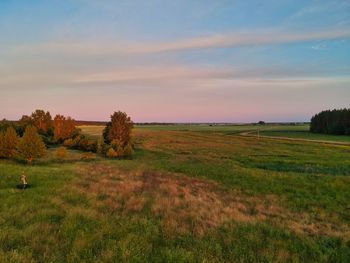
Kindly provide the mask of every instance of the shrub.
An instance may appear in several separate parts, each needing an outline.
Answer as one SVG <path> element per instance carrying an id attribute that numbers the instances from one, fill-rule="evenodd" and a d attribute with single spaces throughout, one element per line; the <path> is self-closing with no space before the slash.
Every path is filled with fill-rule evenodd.
<path id="1" fill-rule="evenodd" d="M 85 139 L 80 140 L 79 145 L 79 149 L 85 151 L 92 152 L 96 152 L 97 150 L 97 141 L 93 139 L 83 138 Z"/>
<path id="2" fill-rule="evenodd" d="M 75 139 L 69 138 L 71 139 L 66 139 L 63 144 L 67 147 L 71 149 L 75 149 L 84 151 L 93 152 L 97 152 L 99 145 L 98 147 L 98 143 L 95 139 L 89 138 L 87 138 L 83 135 L 79 135 L 75 137 L 73 138 Z"/>
<path id="3" fill-rule="evenodd" d="M 73 146 L 71 146 L 75 149 L 79 149 L 79 147 L 80 141 L 84 139 L 86 137 L 82 135 L 77 135 L 79 136 L 74 137 L 73 142 Z"/>
<path id="4" fill-rule="evenodd" d="M 97 144 L 97 151 L 95 151 L 99 154 L 100 154 L 104 153 L 105 145 L 104 139 L 103 136 L 101 136 L 98 141 Z"/>
<path id="5" fill-rule="evenodd" d="M 109 148 L 106 155 L 108 156 L 106 157 L 113 158 L 118 158 L 119 156 L 117 152 L 111 147 L 112 148 Z"/>
<path id="6" fill-rule="evenodd" d="M 65 146 L 69 148 L 73 148 L 74 147 L 74 143 L 73 139 L 69 138 L 71 139 L 66 139 L 63 144 Z"/>
<path id="7" fill-rule="evenodd" d="M 134 151 L 133 148 L 132 143 L 130 142 L 124 147 L 123 152 L 124 156 L 129 157 L 131 157 L 132 156 Z"/>
<path id="8" fill-rule="evenodd" d="M 60 147 L 56 150 L 56 154 L 55 154 L 57 159 L 64 159 L 66 158 L 68 154 L 66 148 L 64 147 Z"/>
<path id="9" fill-rule="evenodd" d="M 107 157 L 112 158 L 118 158 L 127 157 L 131 157 L 133 153 L 133 147 L 131 142 L 130 141 L 127 145 L 123 146 L 116 140 L 113 140 L 111 144 L 109 149 L 107 151 Z"/>
<path id="10" fill-rule="evenodd" d="M 38 133 L 36 128 L 32 126 L 28 126 L 25 131 L 23 136 L 20 140 L 17 147 L 17 153 L 19 158 L 23 160 L 27 161 L 27 163 L 31 164 L 34 159 L 40 158 L 45 156 L 46 154 L 46 148 L 42 138 L 41 137 Z"/>

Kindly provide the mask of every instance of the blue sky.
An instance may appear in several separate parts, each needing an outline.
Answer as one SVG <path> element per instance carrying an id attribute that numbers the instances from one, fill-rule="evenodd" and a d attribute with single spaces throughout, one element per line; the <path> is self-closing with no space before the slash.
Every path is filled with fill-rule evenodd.
<path id="1" fill-rule="evenodd" d="M 315 112 L 330 108 L 350 107 L 350 1 L 291 1 L 287 0 L 243 1 L 233 0 L 169 1 L 151 0 L 145 1 L 77 0 L 43 1 L 34 0 L 28 1 L 2 0 L 0 6 L 0 118 L 16 119 L 41 107 L 55 113 L 67 114 L 77 119 L 104 120 L 115 110 L 127 111 L 135 121 L 251 122 L 260 120 L 273 121 L 307 121 Z"/>

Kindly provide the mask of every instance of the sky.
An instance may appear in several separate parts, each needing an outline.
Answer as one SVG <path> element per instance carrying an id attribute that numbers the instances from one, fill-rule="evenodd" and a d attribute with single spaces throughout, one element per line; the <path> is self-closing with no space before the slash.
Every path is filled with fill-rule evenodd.
<path id="1" fill-rule="evenodd" d="M 209 122 L 308 121 L 314 113 L 327 109 L 350 107 L 350 0 L 344 0 L 136 0 L 0 0 L 0 119 L 4 118 L 14 120 L 37 109 L 49 110 L 53 115 L 60 113 L 81 120 L 107 120 L 114 111 L 125 111 L 137 122 Z"/>

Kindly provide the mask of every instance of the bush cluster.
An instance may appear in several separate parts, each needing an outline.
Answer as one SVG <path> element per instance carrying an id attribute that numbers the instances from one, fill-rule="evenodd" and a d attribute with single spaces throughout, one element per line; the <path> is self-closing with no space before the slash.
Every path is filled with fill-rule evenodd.
<path id="1" fill-rule="evenodd" d="M 105 155 L 110 158 L 120 158 L 131 157 L 133 153 L 133 147 L 131 133 L 133 126 L 131 119 L 126 113 L 118 111 L 111 115 L 111 121 L 107 123 L 102 135 L 98 140 L 93 138 L 82 135 L 77 127 L 74 119 L 57 114 L 53 120 L 51 114 L 42 110 L 37 110 L 29 116 L 25 115 L 16 123 L 4 120 L 0 122 L 0 158 L 15 158 L 24 160 L 31 164 L 34 159 L 43 157 L 46 153 L 46 148 L 51 144 L 66 146 L 58 148 L 56 152 L 56 158 L 61 159 L 65 158 L 67 154 L 66 148 L 79 150 L 91 153 L 96 153 Z"/>
<path id="2" fill-rule="evenodd" d="M 107 149 L 106 156 L 110 158 L 114 158 L 131 157 L 133 153 L 133 146 L 131 142 L 129 142 L 125 145 L 119 144 L 118 141 L 112 141 L 110 145 L 108 145 L 106 149 Z"/>
<path id="3" fill-rule="evenodd" d="M 350 135 L 350 109 L 335 109 L 333 110 L 329 110 L 323 111 L 313 116 L 311 120 L 310 131 L 315 133 L 319 133 L 339 135 Z"/>
<path id="4" fill-rule="evenodd" d="M 68 148 L 73 149 L 96 153 L 98 148 L 98 144 L 97 140 L 90 138 L 85 137 L 85 136 L 80 134 L 80 135 L 77 136 L 73 138 L 66 139 L 63 144 L 65 146 Z"/>
<path id="5" fill-rule="evenodd" d="M 0 122 L 0 158 L 13 158 L 23 160 L 30 163 L 35 159 L 45 156 L 47 146 L 51 144 L 59 144 L 63 142 L 63 140 L 71 138 L 78 135 L 79 131 L 75 124 L 75 120 L 69 117 L 65 117 L 61 115 L 56 115 L 54 119 L 52 119 L 51 114 L 42 110 L 36 110 L 30 115 L 23 115 L 21 119 L 17 122 L 11 122 L 4 120 Z M 88 147 L 85 144 L 84 147 Z"/>

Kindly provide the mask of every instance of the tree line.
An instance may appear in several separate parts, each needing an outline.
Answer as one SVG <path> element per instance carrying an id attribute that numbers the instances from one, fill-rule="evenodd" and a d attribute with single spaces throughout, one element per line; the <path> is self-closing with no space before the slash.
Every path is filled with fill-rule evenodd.
<path id="1" fill-rule="evenodd" d="M 350 109 L 335 109 L 333 110 L 326 110 L 319 113 L 315 115 L 311 118 L 310 131 L 314 133 L 319 133 L 339 135 L 350 135 Z"/>
<path id="2" fill-rule="evenodd" d="M 121 158 L 133 156 L 133 146 L 131 134 L 133 123 L 128 115 L 122 111 L 114 112 L 99 139 L 92 137 L 85 136 L 77 126 L 76 121 L 72 118 L 58 114 L 53 119 L 49 111 L 37 110 L 30 115 L 23 115 L 19 121 L 15 122 L 5 121 L 7 120 L 0 121 L 0 158 L 23 160 L 30 164 L 34 160 L 45 156 L 49 147 L 60 145 L 70 149 L 74 149 L 101 154 L 111 158 Z"/>

